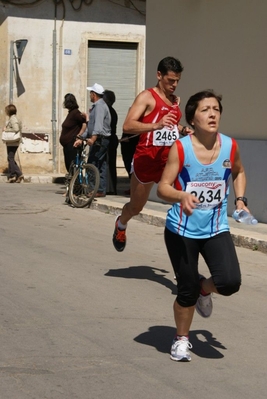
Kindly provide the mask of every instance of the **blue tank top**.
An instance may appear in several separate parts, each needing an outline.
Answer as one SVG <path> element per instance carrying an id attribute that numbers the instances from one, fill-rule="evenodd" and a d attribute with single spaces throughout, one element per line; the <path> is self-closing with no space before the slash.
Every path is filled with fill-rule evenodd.
<path id="1" fill-rule="evenodd" d="M 229 137 L 218 133 L 221 146 L 219 154 L 217 158 L 213 163 L 206 165 L 200 163 L 194 153 L 191 139 L 189 135 L 175 142 L 179 156 L 180 162 L 180 168 L 175 185 L 176 189 L 189 192 L 199 197 L 200 203 L 191 216 L 186 216 L 182 210 L 182 205 L 178 203 L 173 204 L 172 208 L 167 212 L 166 226 L 169 230 L 177 234 L 190 238 L 208 238 L 225 231 L 229 231 L 227 215 L 227 198 L 229 194 L 229 183 L 231 175 L 231 166 L 234 161 L 236 146 L 236 141 Z"/>

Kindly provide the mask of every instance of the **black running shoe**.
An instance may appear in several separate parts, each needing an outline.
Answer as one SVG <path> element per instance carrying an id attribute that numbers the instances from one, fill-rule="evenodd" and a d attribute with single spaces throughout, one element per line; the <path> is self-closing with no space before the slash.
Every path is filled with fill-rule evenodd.
<path id="1" fill-rule="evenodd" d="M 116 218 L 115 225 L 115 227 L 113 237 L 113 244 L 115 248 L 118 252 L 122 252 L 124 249 L 126 245 L 126 230 L 120 230 L 118 227 L 118 222 L 120 215 Z"/>

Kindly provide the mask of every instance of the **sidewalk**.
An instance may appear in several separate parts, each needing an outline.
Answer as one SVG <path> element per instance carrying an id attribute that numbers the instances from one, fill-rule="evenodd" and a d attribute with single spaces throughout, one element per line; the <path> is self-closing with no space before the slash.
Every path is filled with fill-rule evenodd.
<path id="1" fill-rule="evenodd" d="M 24 183 L 35 183 L 44 184 L 53 183 L 64 184 L 64 175 L 62 174 L 46 174 L 42 175 L 38 174 L 24 174 Z M 0 183 L 6 183 L 7 181 L 7 177 L 5 174 L 1 174 L 0 177 Z"/>
<path id="2" fill-rule="evenodd" d="M 246 225 L 236 222 L 229 216 L 229 224 L 234 242 L 235 245 L 256 251 L 257 250 L 267 254 L 267 224 L 259 223 L 255 226 Z M 129 196 L 124 195 L 125 190 L 129 189 L 129 181 L 128 176 L 124 168 L 118 168 L 118 186 L 117 191 L 118 195 L 108 195 L 103 198 L 99 198 L 91 204 L 91 208 L 102 212 L 116 215 L 120 214 L 121 210 L 125 203 L 129 200 Z M 165 225 L 166 213 L 170 206 L 171 205 L 152 201 L 148 201 L 142 212 L 137 216 L 134 219 L 153 225 L 162 227 Z M 25 175 L 25 180 L 24 184 L 30 183 L 48 184 L 46 183 L 64 184 L 64 175 Z M 6 182 L 6 176 L 0 175 L 0 183 Z"/>

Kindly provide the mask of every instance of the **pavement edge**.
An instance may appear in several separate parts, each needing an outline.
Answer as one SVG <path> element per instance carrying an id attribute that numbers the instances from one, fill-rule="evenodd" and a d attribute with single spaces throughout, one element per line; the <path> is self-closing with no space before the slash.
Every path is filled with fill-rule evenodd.
<path id="1" fill-rule="evenodd" d="M 267 241 L 255 238 L 250 237 L 244 233 L 242 235 L 230 228 L 231 235 L 233 239 L 235 246 L 249 249 L 253 251 L 258 251 L 267 254 Z M 155 212 L 150 212 L 146 210 L 138 215 L 133 218 L 139 221 L 153 225 L 159 227 L 165 227 L 165 217 Z M 121 211 L 122 207 L 119 205 L 114 205 L 97 202 L 92 202 L 91 209 L 114 215 L 119 215 Z"/>

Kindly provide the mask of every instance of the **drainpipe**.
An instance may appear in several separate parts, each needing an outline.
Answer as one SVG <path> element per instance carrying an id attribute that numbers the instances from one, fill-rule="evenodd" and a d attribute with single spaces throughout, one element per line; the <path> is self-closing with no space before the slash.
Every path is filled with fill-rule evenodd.
<path id="1" fill-rule="evenodd" d="M 13 64 L 14 56 L 14 41 L 11 41 L 10 44 L 10 82 L 9 99 L 9 104 L 12 104 L 13 102 L 13 86 L 14 68 Z"/>
<path id="2" fill-rule="evenodd" d="M 51 119 L 52 125 L 52 149 L 53 169 L 53 173 L 57 173 L 57 165 L 56 161 L 57 155 L 57 131 L 56 126 L 57 128 L 56 111 L 56 65 L 57 67 L 56 58 L 57 36 L 56 28 L 57 14 L 57 2 L 55 2 L 55 17 L 54 21 L 53 40 L 53 44 L 52 65 L 52 121 Z"/>
<path id="3" fill-rule="evenodd" d="M 59 44 L 58 69 L 58 94 L 57 107 L 58 111 L 57 112 L 58 122 L 58 126 L 60 127 L 62 123 L 62 100 L 63 96 L 62 91 L 62 69 L 63 61 L 62 57 L 63 51 L 62 53 L 63 43 L 63 38 L 64 22 L 64 18 L 61 22 L 61 25 L 59 31 Z M 60 168 L 61 162 L 61 153 L 62 152 L 58 151 L 58 157 L 57 161 L 58 167 L 58 172 L 61 172 L 61 166 Z"/>

